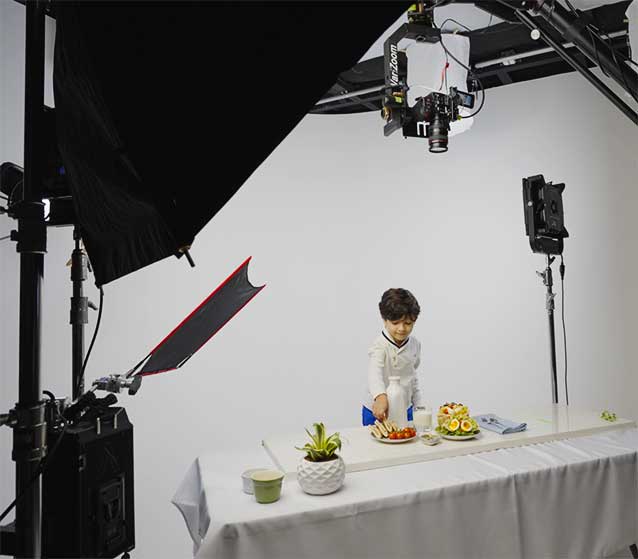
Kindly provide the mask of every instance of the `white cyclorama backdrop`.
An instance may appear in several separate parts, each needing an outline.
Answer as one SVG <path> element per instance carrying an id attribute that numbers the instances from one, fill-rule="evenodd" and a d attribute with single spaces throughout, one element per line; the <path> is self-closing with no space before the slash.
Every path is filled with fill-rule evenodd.
<path id="1" fill-rule="evenodd" d="M 102 327 L 87 369 L 88 382 L 101 374 L 127 371 L 251 254 L 249 277 L 254 284 L 268 286 L 179 371 L 146 378 L 137 397 L 120 396 L 135 426 L 136 558 L 189 557 L 191 547 L 187 529 L 169 499 L 194 457 L 213 448 L 223 453 L 280 432 L 297 432 L 299 445 L 304 443 L 304 427 L 320 420 L 337 427 L 359 424 L 361 396 L 366 382 L 367 348 L 382 327 L 376 306 L 384 289 L 401 286 L 412 290 L 423 308 L 414 332 L 423 344 L 421 380 L 427 400 L 434 406 L 448 400 L 463 401 L 475 412 L 498 412 L 502 405 L 540 406 L 551 401 L 545 288 L 535 272 L 544 268 L 544 257 L 532 253 L 524 232 L 521 178 L 540 173 L 553 182 L 565 182 L 565 221 L 571 236 L 566 241 L 566 314 L 571 404 L 636 419 L 638 311 L 637 128 L 578 75 L 572 74 L 488 90 L 486 105 L 470 131 L 451 139 L 448 154 L 428 154 L 425 141 L 382 136 L 383 123 L 376 112 L 342 117 L 308 115 L 197 237 L 191 252 L 198 266 L 192 270 L 184 260 L 167 259 L 106 286 Z M 50 230 L 43 296 L 42 387 L 61 397 L 70 393 L 69 258 L 73 246 L 70 228 Z M 23 7 L 2 2 L 0 9 L 2 28 L 2 139 L 0 160 L 22 161 Z M 0 410 L 7 411 L 17 399 L 18 258 L 13 242 L 1 242 Z M 10 429 L 0 429 L 0 505 L 12 500 L 14 479 Z M 556 316 L 561 400 L 563 396 L 560 299 Z M 215 166 L 201 183 L 215 189 Z M 0 236 L 16 226 L 4 216 Z M 97 303 L 98 291 L 87 281 L 88 296 Z M 96 313 L 91 312 L 86 345 L 95 325 Z M 237 491 L 241 470 L 256 464 L 238 464 Z"/>

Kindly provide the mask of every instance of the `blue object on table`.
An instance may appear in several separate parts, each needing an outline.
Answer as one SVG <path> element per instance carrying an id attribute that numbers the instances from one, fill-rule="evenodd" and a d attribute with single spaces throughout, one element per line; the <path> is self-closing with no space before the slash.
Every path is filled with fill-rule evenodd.
<path id="1" fill-rule="evenodd" d="M 475 416 L 475 419 L 481 428 L 493 431 L 502 434 L 517 433 L 526 430 L 528 424 L 517 422 L 502 418 L 493 414 L 484 414 Z"/>
<path id="2" fill-rule="evenodd" d="M 373 414 L 371 410 L 364 406 L 362 406 L 362 425 L 366 426 L 374 424 L 376 419 Z M 410 406 L 407 411 L 407 421 L 413 421 L 413 406 Z"/>

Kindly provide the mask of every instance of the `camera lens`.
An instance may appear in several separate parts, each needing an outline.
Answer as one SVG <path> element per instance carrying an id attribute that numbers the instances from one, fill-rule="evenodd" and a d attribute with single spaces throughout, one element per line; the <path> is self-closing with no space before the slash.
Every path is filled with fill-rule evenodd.
<path id="1" fill-rule="evenodd" d="M 442 153 L 448 151 L 448 128 L 447 119 L 443 116 L 439 114 L 435 114 L 432 123 L 427 126 L 426 133 L 429 143 L 429 151 L 432 153 Z"/>

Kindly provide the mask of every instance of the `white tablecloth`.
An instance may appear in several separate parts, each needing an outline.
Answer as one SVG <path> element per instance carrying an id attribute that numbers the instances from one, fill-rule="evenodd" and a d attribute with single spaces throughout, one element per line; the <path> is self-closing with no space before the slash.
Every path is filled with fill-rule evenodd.
<path id="1" fill-rule="evenodd" d="M 198 458 L 189 470 L 172 500 L 182 513 L 194 542 L 194 553 L 197 558 L 335 559 L 340 558 L 394 559 L 431 558 L 566 558 L 607 557 L 638 540 L 638 429 L 629 429 L 598 435 L 373 470 L 349 473 L 342 489 L 334 494 L 320 497 L 304 494 L 295 480 L 285 480 L 281 501 L 266 505 L 257 504 L 252 496 L 242 493 L 240 473 L 246 468 L 270 465 L 261 448 L 246 452 L 207 454 Z"/>

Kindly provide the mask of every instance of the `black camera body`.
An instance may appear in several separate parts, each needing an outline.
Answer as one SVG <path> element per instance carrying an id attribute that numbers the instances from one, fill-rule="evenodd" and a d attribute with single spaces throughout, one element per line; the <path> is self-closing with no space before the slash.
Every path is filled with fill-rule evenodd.
<path id="1" fill-rule="evenodd" d="M 441 32 L 433 23 L 431 11 L 417 12 L 409 12 L 409 23 L 400 27 L 384 42 L 385 89 L 381 116 L 387 122 L 384 126 L 384 136 L 388 136 L 401 127 L 404 137 L 428 138 L 429 151 L 433 153 L 447 152 L 448 146 L 448 133 L 450 129 L 450 123 L 460 118 L 459 107 L 474 108 L 474 95 L 450 87 L 449 92 L 441 92 L 433 91 L 426 96 L 417 98 L 413 107 L 408 107 L 407 96 L 407 58 L 405 53 L 399 49 L 399 42 L 404 39 L 433 44 L 441 42 Z"/>
<path id="2" fill-rule="evenodd" d="M 456 88 L 450 88 L 449 95 L 433 92 L 424 97 L 420 97 L 411 109 L 411 118 L 406 119 L 403 128 L 404 136 L 427 137 L 429 144 L 429 151 L 433 153 L 440 153 L 448 150 L 448 133 L 450 129 L 450 123 L 459 119 L 459 107 L 464 106 L 472 109 L 474 105 L 474 98 L 470 93 L 458 92 Z"/>
<path id="3" fill-rule="evenodd" d="M 450 123 L 459 119 L 459 107 L 474 108 L 474 96 L 468 93 L 459 91 L 452 87 L 449 94 L 432 92 L 426 96 L 418 98 L 413 107 L 408 107 L 403 94 L 399 95 L 392 93 L 386 96 L 382 113 L 387 122 L 384 128 L 384 134 L 387 136 L 401 126 L 404 137 L 412 137 L 427 138 L 429 143 L 429 152 L 438 153 L 446 152 L 448 148 L 448 133 L 450 129 Z"/>
<path id="4" fill-rule="evenodd" d="M 563 251 L 563 239 L 569 236 L 564 224 L 564 216 L 562 194 L 565 188 L 565 184 L 554 184 L 545 182 L 543 175 L 536 175 L 523 179 L 523 192 L 524 212 L 526 232 L 533 252 L 551 255 L 560 255 Z"/>

